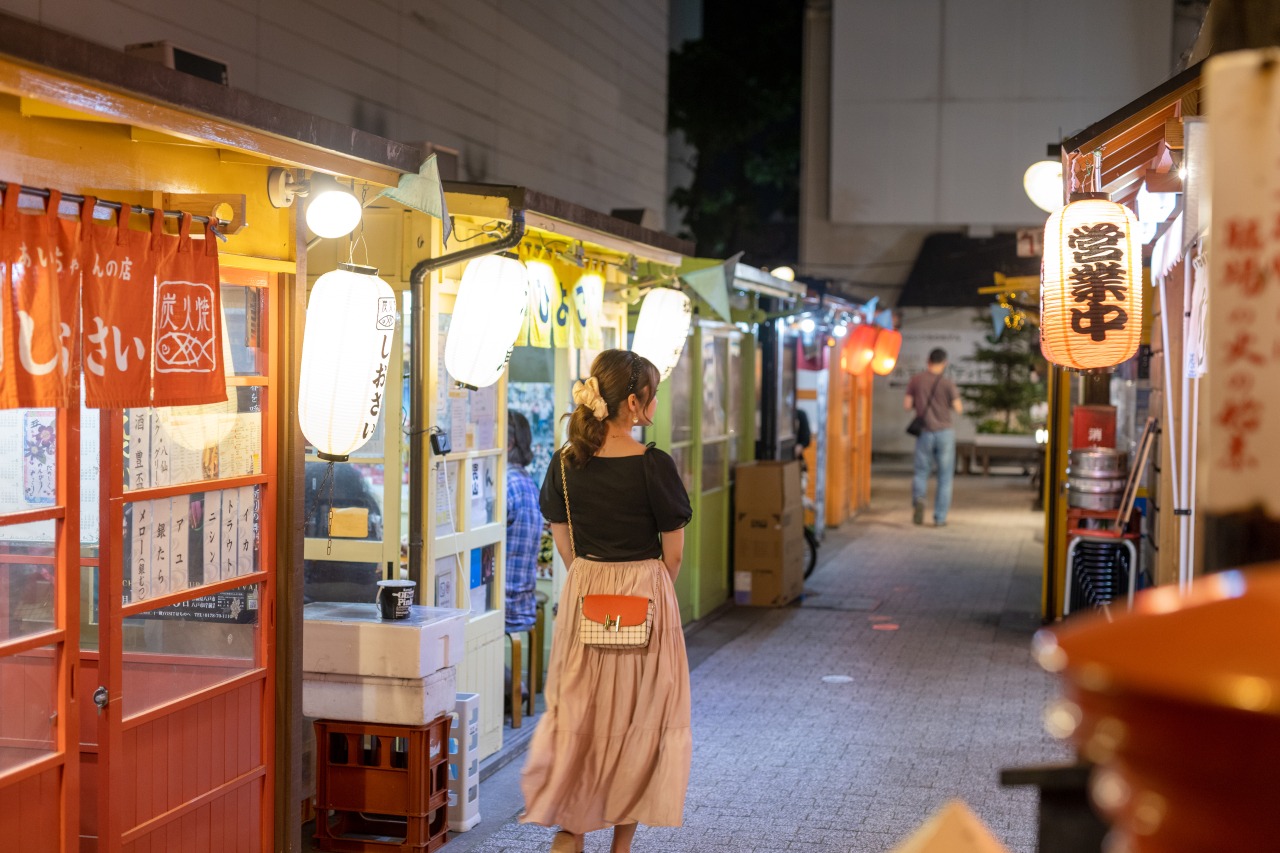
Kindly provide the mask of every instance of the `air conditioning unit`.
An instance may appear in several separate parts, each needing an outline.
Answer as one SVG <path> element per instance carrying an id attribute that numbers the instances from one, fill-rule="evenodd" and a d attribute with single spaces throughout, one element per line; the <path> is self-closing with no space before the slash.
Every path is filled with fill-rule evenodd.
<path id="1" fill-rule="evenodd" d="M 195 53 L 166 41 L 151 42 L 126 45 L 124 50 L 126 54 L 158 63 L 172 69 L 222 85 L 228 85 L 228 67 L 225 62 Z"/>

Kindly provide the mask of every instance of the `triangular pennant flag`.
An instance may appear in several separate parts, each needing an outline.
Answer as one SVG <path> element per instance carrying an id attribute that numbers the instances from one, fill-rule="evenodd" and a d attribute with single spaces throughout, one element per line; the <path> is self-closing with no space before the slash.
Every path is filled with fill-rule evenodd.
<path id="1" fill-rule="evenodd" d="M 998 841 L 980 819 L 959 800 L 952 800 L 939 810 L 911 836 L 892 849 L 891 853 L 1009 853 L 1008 849 Z"/>
<path id="2" fill-rule="evenodd" d="M 731 310 L 729 298 L 729 290 L 741 252 L 724 261 L 696 258 L 685 259 L 677 275 L 702 298 L 724 321 L 731 321 Z"/>
<path id="3" fill-rule="evenodd" d="M 383 190 L 378 197 L 387 197 L 408 207 L 435 217 L 442 222 L 442 242 L 446 245 L 452 230 L 452 223 L 448 213 L 442 182 L 439 173 L 436 154 L 432 153 L 422 165 L 416 175 L 408 174 L 401 175 L 397 187 Z"/>
<path id="4" fill-rule="evenodd" d="M 993 335 L 995 340 L 999 341 L 1006 326 L 1005 319 L 1011 315 L 1011 309 L 998 303 L 994 303 L 989 306 L 990 310 L 993 327 Z"/>
<path id="5" fill-rule="evenodd" d="M 861 310 L 867 324 L 874 323 L 875 314 L 878 303 L 878 296 L 874 296 L 863 305 Z"/>
<path id="6" fill-rule="evenodd" d="M 894 323 L 891 309 L 885 309 L 875 314 L 875 323 L 883 328 L 890 329 L 894 329 Z"/>

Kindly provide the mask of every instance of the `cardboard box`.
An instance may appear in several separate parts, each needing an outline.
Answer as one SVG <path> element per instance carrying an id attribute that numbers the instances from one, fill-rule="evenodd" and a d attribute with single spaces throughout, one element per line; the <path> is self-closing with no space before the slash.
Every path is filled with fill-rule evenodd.
<path id="1" fill-rule="evenodd" d="M 800 468 L 799 460 L 785 461 L 759 461 L 736 466 L 734 474 L 735 480 L 734 495 L 736 512 L 748 512 L 754 514 L 765 514 L 784 511 L 801 507 Z"/>
<path id="2" fill-rule="evenodd" d="M 804 553 L 798 553 L 781 563 L 736 565 L 734 573 L 734 601 L 740 605 L 770 607 L 784 607 L 803 593 L 804 579 Z"/>
<path id="3" fill-rule="evenodd" d="M 742 511 L 735 516 L 734 553 L 734 597 L 736 603 L 754 606 L 784 606 L 803 592 L 804 570 L 807 548 L 804 536 L 803 521 L 799 507 L 779 512 L 758 514 Z"/>

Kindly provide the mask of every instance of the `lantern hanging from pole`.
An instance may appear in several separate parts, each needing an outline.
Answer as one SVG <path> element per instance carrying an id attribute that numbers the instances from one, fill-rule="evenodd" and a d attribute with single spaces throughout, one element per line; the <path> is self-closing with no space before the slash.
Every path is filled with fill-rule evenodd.
<path id="1" fill-rule="evenodd" d="M 446 340 L 444 357 L 446 370 L 459 385 L 473 390 L 496 383 L 505 369 L 522 326 L 529 303 L 529 283 L 525 266 L 514 256 L 504 253 L 483 256 L 470 261 L 463 273 Z"/>
<path id="2" fill-rule="evenodd" d="M 397 316 L 395 296 L 389 285 L 378 276 L 376 268 L 352 264 L 340 264 L 338 269 L 323 274 L 314 285 L 308 304 L 304 331 L 298 395 L 298 413 L 301 430 L 323 460 L 344 461 L 373 436 L 387 393 L 400 393 L 399 382 L 388 382 L 388 365 Z"/>
<path id="3" fill-rule="evenodd" d="M 896 364 L 900 351 L 902 340 L 901 333 L 892 329 L 881 328 L 876 338 L 873 358 L 871 362 L 872 369 L 877 375 L 886 376 L 892 372 Z"/>
<path id="4" fill-rule="evenodd" d="M 871 324 L 863 323 L 854 327 L 848 336 L 846 342 L 847 360 L 846 369 L 850 374 L 859 375 L 870 365 L 875 354 L 875 345 L 878 334 L 879 328 Z"/>
<path id="5" fill-rule="evenodd" d="M 1073 201 L 1050 217 L 1046 226 L 1041 287 L 1041 349 L 1045 359 L 1064 367 L 1083 370 L 1113 367 L 1135 355 L 1142 332 L 1142 249 L 1137 218 L 1124 206 L 1099 197 Z"/>
<path id="6" fill-rule="evenodd" d="M 641 306 L 632 345 L 631 350 L 652 362 L 658 370 L 663 381 L 669 376 L 681 357 L 692 322 L 692 305 L 685 293 L 669 288 L 654 288 L 647 293 Z"/>

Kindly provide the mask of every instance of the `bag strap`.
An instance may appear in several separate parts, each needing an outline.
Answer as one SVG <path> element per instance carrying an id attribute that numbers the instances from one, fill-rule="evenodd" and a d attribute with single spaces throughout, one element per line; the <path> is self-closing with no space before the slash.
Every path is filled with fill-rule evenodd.
<path id="1" fill-rule="evenodd" d="M 931 389 L 930 395 L 926 399 L 925 412 L 927 412 L 930 404 L 943 377 L 940 373 L 935 380 L 935 382 Z M 923 413 L 918 412 L 919 416 L 923 417 Z"/>
<path id="2" fill-rule="evenodd" d="M 569 530 L 571 549 L 571 555 L 576 558 L 576 546 L 574 542 L 573 530 L 570 511 L 566 472 L 564 459 L 565 447 L 561 446 L 559 458 L 562 478 L 562 488 L 566 512 L 566 518 Z"/>

